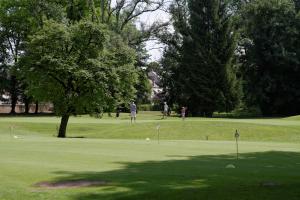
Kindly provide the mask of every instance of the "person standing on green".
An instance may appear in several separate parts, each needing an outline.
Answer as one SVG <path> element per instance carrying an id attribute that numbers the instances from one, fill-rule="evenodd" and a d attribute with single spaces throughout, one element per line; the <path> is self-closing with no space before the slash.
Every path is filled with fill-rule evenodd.
<path id="1" fill-rule="evenodd" d="M 181 114 L 182 120 L 185 120 L 187 107 L 182 107 L 181 110 Z"/>
<path id="2" fill-rule="evenodd" d="M 168 107 L 167 102 L 164 102 L 163 115 L 163 119 L 167 117 L 169 109 L 169 105 Z"/>
<path id="3" fill-rule="evenodd" d="M 136 112 L 137 110 L 136 105 L 133 101 L 130 106 L 131 121 L 131 124 L 134 122 L 132 121 L 136 122 Z"/>

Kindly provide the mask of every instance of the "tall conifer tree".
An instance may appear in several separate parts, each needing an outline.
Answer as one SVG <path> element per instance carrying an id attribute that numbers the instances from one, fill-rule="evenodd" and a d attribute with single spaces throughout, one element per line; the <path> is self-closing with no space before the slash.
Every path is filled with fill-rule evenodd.
<path id="1" fill-rule="evenodd" d="M 184 104 L 188 106 L 190 112 L 194 115 L 212 116 L 213 111 L 229 111 L 233 109 L 238 102 L 239 92 L 238 85 L 233 68 L 233 62 L 234 52 L 236 48 L 236 34 L 232 22 L 228 6 L 225 0 L 189 0 L 189 7 L 190 16 L 189 23 L 189 34 L 183 37 L 183 42 L 181 64 L 179 75 L 179 81 L 182 85 L 179 89 L 181 92 L 180 104 Z"/>

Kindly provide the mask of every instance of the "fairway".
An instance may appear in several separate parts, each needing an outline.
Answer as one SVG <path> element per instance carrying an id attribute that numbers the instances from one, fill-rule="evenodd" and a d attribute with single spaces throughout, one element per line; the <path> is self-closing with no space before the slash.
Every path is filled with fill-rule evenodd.
<path id="1" fill-rule="evenodd" d="M 175 116 L 162 121 L 159 113 L 145 112 L 138 115 L 138 120 L 136 124 L 130 125 L 128 114 L 122 114 L 120 119 L 111 118 L 106 116 L 102 119 L 91 118 L 87 116 L 76 117 L 71 118 L 67 134 L 70 138 L 62 139 L 56 138 L 56 127 L 59 122 L 59 118 L 53 117 L 0 117 L 0 200 L 38 200 L 42 199 L 73 200 L 115 199 L 119 200 L 132 199 L 174 199 L 183 200 L 187 199 L 238 200 L 279 200 L 283 199 L 296 200 L 300 199 L 300 122 L 298 118 L 268 119 L 223 119 L 189 118 L 183 121 Z M 56 183 L 75 180 L 94 181 L 102 181 L 106 184 L 100 186 L 72 188 L 47 188 L 37 187 L 36 183 L 45 182 Z M 236 160 L 236 148 L 233 136 L 236 129 L 240 131 L 240 159 Z M 157 125 L 160 125 L 160 142 L 157 141 Z M 236 168 L 226 168 L 231 164 Z"/>

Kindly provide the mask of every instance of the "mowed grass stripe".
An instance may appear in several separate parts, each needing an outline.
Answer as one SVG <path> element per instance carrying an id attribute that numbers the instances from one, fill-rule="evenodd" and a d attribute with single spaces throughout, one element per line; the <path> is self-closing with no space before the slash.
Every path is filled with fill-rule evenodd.
<path id="1" fill-rule="evenodd" d="M 157 132 L 156 127 L 160 124 L 160 139 L 175 140 L 185 139 L 188 140 L 232 140 L 235 130 L 240 131 L 242 141 L 263 141 L 286 142 L 300 142 L 300 122 L 296 125 L 294 120 L 292 124 L 285 123 L 292 121 L 284 119 L 254 119 L 249 119 L 250 123 L 245 119 L 241 120 L 235 119 L 213 119 L 193 118 L 183 121 L 178 118 L 173 118 L 165 120 L 161 120 L 158 114 L 154 113 L 151 119 L 148 113 L 145 118 L 141 113 L 141 120 L 138 120 L 136 124 L 131 125 L 129 120 L 124 115 L 122 119 L 117 119 L 105 117 L 102 119 L 97 119 L 85 116 L 81 117 L 72 117 L 68 126 L 67 136 L 72 137 L 100 138 L 109 139 L 144 139 L 148 138 L 153 139 L 157 139 Z M 13 134 L 25 137 L 29 137 L 33 134 L 36 136 L 56 136 L 59 123 L 59 118 L 53 117 L 43 117 L 39 118 L 35 117 L 30 118 L 26 117 L 22 123 L 22 117 L 8 117 L 0 119 L 0 134 L 8 136 L 12 130 Z M 44 123 L 48 118 L 51 123 Z"/>
<path id="2" fill-rule="evenodd" d="M 299 149 L 298 144 L 259 142 L 240 142 L 240 162 L 235 159 L 235 143 L 218 141 L 162 141 L 159 145 L 155 141 L 127 140 L 77 139 L 40 138 L 29 139 L 1 140 L 0 145 L 0 166 L 1 174 L 0 193 L 3 199 L 56 199 L 60 200 L 75 199 L 138 199 L 165 199 L 169 197 L 173 199 L 182 199 L 184 195 L 186 199 L 202 199 L 206 197 L 218 199 L 240 199 L 243 195 L 247 195 L 247 199 L 261 199 L 270 196 L 266 199 L 279 199 L 280 192 L 293 199 L 298 196 L 299 177 L 298 168 L 300 164 Z M 45 181 L 62 181 L 75 179 L 96 180 L 106 180 L 111 182 L 111 186 L 103 187 L 52 190 L 40 189 L 33 186 L 36 182 Z M 265 188 L 259 185 L 267 181 L 272 181 L 280 184 L 275 193 L 269 193 L 270 188 Z M 224 195 L 220 190 L 229 190 L 236 193 Z M 227 164 L 234 164 L 236 169 L 226 169 Z M 263 196 L 253 195 L 257 192 Z M 232 185 L 229 189 L 227 185 Z"/>
<path id="3" fill-rule="evenodd" d="M 97 119 L 86 116 L 71 118 L 67 134 L 70 137 L 82 136 L 86 138 L 73 138 L 59 139 L 55 137 L 59 118 L 53 117 L 0 117 L 0 200 L 93 200 L 97 199 L 110 200 L 138 200 L 142 199 L 157 200 L 173 199 L 178 200 L 202 199 L 238 200 L 242 199 L 253 200 L 280 200 L 284 199 L 295 200 L 300 200 L 300 176 L 299 172 L 300 164 L 300 141 L 299 137 L 300 129 L 295 120 L 285 119 L 248 119 L 250 120 L 190 118 L 183 122 L 178 118 L 170 118 L 161 121 L 159 113 L 140 113 L 140 118 L 136 124 L 130 125 L 128 116 L 123 116 L 119 120 L 105 116 L 101 119 Z M 53 189 L 34 187 L 36 183 L 47 181 L 54 182 L 70 181 L 81 180 L 89 181 L 102 180 L 107 181 L 108 185 L 92 187 Z M 233 135 L 237 128 L 241 135 L 239 144 L 240 160 L 236 160 L 236 146 Z M 160 143 L 158 144 L 156 126 L 160 124 Z M 231 164 L 236 168 L 225 168 Z"/>

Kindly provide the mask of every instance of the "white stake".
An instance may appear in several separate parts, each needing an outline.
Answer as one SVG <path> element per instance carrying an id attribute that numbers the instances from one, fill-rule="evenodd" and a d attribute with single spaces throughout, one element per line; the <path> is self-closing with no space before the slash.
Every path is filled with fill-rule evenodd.
<path id="1" fill-rule="evenodd" d="M 159 145 L 160 141 L 159 143 L 160 137 L 160 126 L 159 123 L 156 127 L 157 131 L 157 139 Z"/>
<path id="2" fill-rule="evenodd" d="M 239 158 L 239 153 L 238 140 L 240 135 L 239 134 L 237 129 L 235 133 L 236 145 L 236 149 L 237 153 L 236 151 L 237 155 L 237 161 Z"/>

